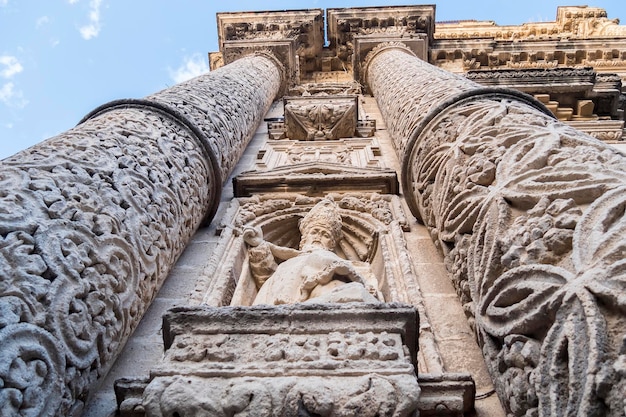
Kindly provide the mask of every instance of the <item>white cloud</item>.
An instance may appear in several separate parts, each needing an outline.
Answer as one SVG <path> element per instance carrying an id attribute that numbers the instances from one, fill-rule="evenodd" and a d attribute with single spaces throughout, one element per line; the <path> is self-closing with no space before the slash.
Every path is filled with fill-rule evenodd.
<path id="1" fill-rule="evenodd" d="M 25 107 L 29 102 L 23 97 L 23 92 L 14 90 L 14 85 L 11 81 L 3 85 L 0 89 L 0 102 L 4 103 L 6 106 L 16 108 L 21 108 Z"/>
<path id="2" fill-rule="evenodd" d="M 74 4 L 78 2 L 80 0 L 68 0 L 69 5 L 70 4 Z"/>
<path id="3" fill-rule="evenodd" d="M 0 7 L 6 6 L 8 4 L 8 0 L 0 0 Z"/>
<path id="4" fill-rule="evenodd" d="M 209 71 L 208 63 L 202 54 L 196 53 L 189 57 L 185 57 L 183 64 L 174 70 L 167 68 L 170 76 L 174 82 L 179 83 L 201 75 Z"/>
<path id="5" fill-rule="evenodd" d="M 0 76 L 4 78 L 10 78 L 14 75 L 19 73 L 23 71 L 23 66 L 19 62 L 16 57 L 8 55 L 2 55 L 0 58 L 0 65 L 4 66 L 4 68 L 0 69 Z"/>
<path id="6" fill-rule="evenodd" d="M 82 37 L 86 40 L 97 37 L 101 29 L 100 20 L 100 9 L 102 4 L 102 0 L 91 0 L 89 3 L 90 10 L 89 15 L 89 24 L 86 25 L 79 28 L 79 33 L 80 31 Z M 70 4 L 77 1 L 78 0 L 70 0 Z"/>
<path id="7" fill-rule="evenodd" d="M 46 16 L 42 16 L 36 20 L 36 28 L 39 28 L 49 22 L 49 18 Z"/>

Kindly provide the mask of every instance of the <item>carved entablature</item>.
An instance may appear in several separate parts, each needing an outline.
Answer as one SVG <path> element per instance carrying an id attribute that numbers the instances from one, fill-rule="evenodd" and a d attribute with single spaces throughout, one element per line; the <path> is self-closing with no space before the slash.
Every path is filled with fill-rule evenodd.
<path id="1" fill-rule="evenodd" d="M 590 66 L 598 71 L 618 73 L 622 79 L 626 79 L 626 26 L 620 25 L 618 19 L 608 19 L 605 9 L 584 6 L 558 7 L 556 22 L 527 23 L 517 26 L 500 26 L 492 21 L 461 21 L 437 23 L 435 38 L 431 45 L 429 62 L 452 72 L 463 72 L 475 69 L 511 68 L 516 69 L 543 69 L 567 66 Z"/>
<path id="2" fill-rule="evenodd" d="M 319 9 L 307 9 L 309 10 L 286 11 L 240 12 L 231 12 L 217 13 L 218 41 L 221 52 L 226 42 L 231 41 L 251 41 L 260 42 L 273 40 L 274 41 L 293 39 L 296 44 L 297 54 L 301 56 L 312 57 L 320 54 L 324 43 L 323 10 Z"/>
<path id="3" fill-rule="evenodd" d="M 593 68 L 589 67 L 576 68 L 568 67 L 546 69 L 521 69 L 517 70 L 507 69 L 467 71 L 467 78 L 482 85 L 513 88 L 533 95 L 547 107 L 558 119 L 569 123 L 573 126 L 599 139 L 609 141 L 622 140 L 623 124 L 624 126 L 622 105 L 620 101 L 622 84 L 619 76 L 615 74 L 597 74 Z"/>
<path id="4" fill-rule="evenodd" d="M 619 19 L 608 19 L 606 10 L 598 7 L 580 6 L 564 6 L 557 8 L 557 19 L 556 24 L 561 34 L 571 34 L 574 36 L 583 38 L 592 37 L 601 37 L 626 36 L 626 26 L 619 26 Z"/>
<path id="5" fill-rule="evenodd" d="M 319 9 L 308 9 L 310 10 L 263 12 L 231 12 L 217 13 L 219 52 L 213 52 L 209 54 L 209 59 L 212 70 L 229 63 L 253 52 L 264 51 L 270 52 L 284 65 L 289 85 L 294 85 L 299 81 L 300 71 L 308 72 L 317 69 L 319 57 L 322 53 L 324 42 L 323 11 Z"/>
<path id="6" fill-rule="evenodd" d="M 435 35 L 435 39 L 456 39 L 491 38 L 500 40 L 549 39 L 564 39 L 577 38 L 582 39 L 596 37 L 626 37 L 626 26 L 619 26 L 619 19 L 608 19 L 606 10 L 598 7 L 580 6 L 565 6 L 557 8 L 557 16 L 556 21 L 527 23 L 520 25 L 511 25 L 499 26 L 493 21 L 482 21 L 468 20 L 437 23 Z"/>
<path id="7" fill-rule="evenodd" d="M 358 112 L 358 96 L 335 96 L 331 97 L 325 96 L 301 96 L 299 97 L 284 97 L 285 128 L 287 137 L 294 140 L 328 140 L 351 137 L 355 136 Z"/>
<path id="8" fill-rule="evenodd" d="M 425 43 L 427 49 L 429 40 L 433 39 L 435 15 L 435 5 L 421 5 L 417 6 L 371 7 L 358 8 L 328 9 L 327 14 L 328 35 L 330 47 L 345 67 L 352 67 L 354 60 L 353 56 L 355 52 L 355 38 L 369 38 L 396 39 L 401 38 L 406 40 L 419 39 Z"/>

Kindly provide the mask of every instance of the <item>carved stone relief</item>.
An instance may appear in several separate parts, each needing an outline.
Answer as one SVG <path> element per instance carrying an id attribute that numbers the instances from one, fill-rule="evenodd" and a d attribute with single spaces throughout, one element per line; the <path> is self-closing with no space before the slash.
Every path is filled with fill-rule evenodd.
<path id="1" fill-rule="evenodd" d="M 421 62 L 404 59 L 402 68 L 415 77 L 402 84 L 402 91 L 411 91 L 412 100 L 432 103 L 430 114 L 413 118 L 404 131 L 393 134 L 405 156 L 403 179 L 412 211 L 431 229 L 431 236 L 444 254 L 449 272 L 476 332 L 501 399 L 513 416 L 607 415 L 618 416 L 624 413 L 624 367 L 626 335 L 623 324 L 626 311 L 622 253 L 624 248 L 623 215 L 626 159 L 617 151 L 548 116 L 547 111 L 523 97 L 501 91 L 476 90 L 475 94 L 463 93 L 456 97 L 436 92 L 449 87 L 449 74 Z M 369 69 L 372 90 L 384 97 L 396 81 L 379 77 L 401 57 L 396 50 L 379 53 Z M 381 99 L 381 109 L 390 125 L 403 116 L 398 108 Z M 420 77 L 430 80 L 432 87 L 414 92 L 423 85 Z M 395 101 L 407 103 L 401 91 Z M 467 81 L 464 88 L 477 88 Z"/>
<path id="2" fill-rule="evenodd" d="M 284 97 L 285 127 L 287 137 L 294 140 L 330 140 L 355 136 L 358 113 L 357 105 L 359 99 L 355 96 L 349 97 L 334 96 L 328 97 L 311 96 L 307 97 Z"/>
<path id="3" fill-rule="evenodd" d="M 339 164 L 348 167 L 371 168 L 383 168 L 380 145 L 376 138 L 369 139 L 351 138 L 312 144 L 307 142 L 290 140 L 268 141 L 259 152 L 256 165 L 259 170 L 271 170 L 278 167 L 289 166 L 305 163 L 316 163 Z M 276 129 L 274 121 L 271 128 Z M 375 129 L 371 125 L 368 129 Z"/>
<path id="4" fill-rule="evenodd" d="M 231 249 L 229 253 L 217 254 L 207 275 L 215 275 L 216 279 L 209 283 L 209 288 L 200 289 L 206 283 L 199 283 L 198 295 L 203 297 L 202 302 L 211 305 L 251 305 L 258 290 L 248 267 L 247 250 L 242 234 L 246 228 L 260 228 L 265 240 L 277 246 L 297 250 L 301 238 L 297 222 L 307 214 L 312 207 L 320 201 L 320 197 L 307 197 L 299 195 L 285 195 L 269 194 L 238 199 L 239 203 L 232 225 L 224 231 L 233 230 L 227 245 Z M 394 197 L 375 194 L 347 194 L 336 198 L 343 221 L 342 230 L 343 238 L 337 242 L 336 252 L 340 258 L 347 259 L 372 274 L 378 280 L 378 288 L 384 300 L 407 302 L 410 296 L 404 287 L 406 278 L 400 279 L 401 271 L 411 267 L 390 259 L 390 246 L 394 246 L 393 253 L 406 252 L 402 231 L 407 225 L 398 201 Z M 420 299 L 416 292 L 414 300 Z M 221 272 L 211 269 L 216 266 Z"/>
<path id="5" fill-rule="evenodd" d="M 213 308 L 209 307 L 181 308 L 169 312 L 164 319 L 166 351 L 164 362 L 152 371 L 150 379 L 144 389 L 140 404 L 134 396 L 120 398 L 120 408 L 139 415 L 158 416 L 204 414 L 223 416 L 244 413 L 248 415 L 280 416 L 312 415 L 341 416 L 350 415 L 407 417 L 416 415 L 420 391 L 414 371 L 416 352 L 416 313 L 412 307 L 396 304 L 323 304 L 311 305 L 301 304 L 281 307 Z"/>

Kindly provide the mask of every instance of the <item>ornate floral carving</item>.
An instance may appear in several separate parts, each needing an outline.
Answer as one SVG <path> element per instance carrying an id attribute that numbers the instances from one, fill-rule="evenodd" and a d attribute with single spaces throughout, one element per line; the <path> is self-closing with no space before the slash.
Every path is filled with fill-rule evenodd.
<path id="1" fill-rule="evenodd" d="M 412 100 L 432 103 L 429 115 L 412 116 L 413 127 L 426 120 L 416 134 L 410 129 L 393 133 L 398 149 L 407 151 L 403 181 L 412 201 L 412 209 L 431 229 L 431 235 L 443 252 L 453 280 L 477 332 L 500 396 L 510 412 L 517 416 L 603 415 L 618 416 L 624 411 L 623 395 L 626 379 L 615 366 L 622 357 L 626 308 L 623 252 L 626 245 L 623 222 L 626 160 L 616 151 L 559 122 L 517 98 L 489 91 L 442 102 L 450 95 L 436 94 L 437 88 L 450 85 L 448 74 L 422 63 L 405 60 L 403 67 L 412 66 L 417 73 L 415 85 L 408 81 L 401 87 L 418 97 Z M 378 76 L 399 57 L 396 51 L 380 53 L 370 68 L 376 96 L 396 87 Z M 382 109 L 390 126 L 403 114 L 388 101 L 383 101 Z M 426 77 L 434 86 L 416 91 Z M 474 87 L 469 82 L 460 89 Z M 415 138 L 407 143 L 404 137 Z"/>
<path id="2" fill-rule="evenodd" d="M 357 97 L 324 97 L 311 96 L 307 97 L 294 97 L 285 99 L 285 122 L 286 134 L 289 139 L 300 140 L 329 140 L 355 136 L 357 117 Z"/>
<path id="3" fill-rule="evenodd" d="M 270 60 L 262 57 L 251 57 L 240 63 L 157 94 L 146 100 L 115 102 L 97 109 L 77 127 L 3 161 L 0 171 L 0 374 L 0 410 L 15 416 L 37 415 L 54 416 L 78 415 L 91 387 L 111 364 L 151 301 L 170 268 L 219 196 L 221 183 L 238 158 L 280 85 L 280 76 Z"/>

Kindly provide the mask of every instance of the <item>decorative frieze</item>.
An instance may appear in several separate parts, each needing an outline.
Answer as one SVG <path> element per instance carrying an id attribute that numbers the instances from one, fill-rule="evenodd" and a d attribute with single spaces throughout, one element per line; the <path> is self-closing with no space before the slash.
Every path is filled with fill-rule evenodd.
<path id="1" fill-rule="evenodd" d="M 546 109 L 526 96 L 502 90 L 486 90 L 414 58 L 396 47 L 381 51 L 372 58 L 367 69 L 369 86 L 376 96 L 399 154 L 404 157 L 402 180 L 411 211 L 430 228 L 432 238 L 445 257 L 449 273 L 477 335 L 501 400 L 513 416 L 603 415 L 618 416 L 624 412 L 624 365 L 625 357 L 623 251 L 625 245 L 623 216 L 626 160 L 621 153 L 552 118 Z M 409 112 L 403 109 L 414 106 L 419 111 Z"/>

